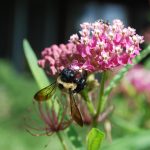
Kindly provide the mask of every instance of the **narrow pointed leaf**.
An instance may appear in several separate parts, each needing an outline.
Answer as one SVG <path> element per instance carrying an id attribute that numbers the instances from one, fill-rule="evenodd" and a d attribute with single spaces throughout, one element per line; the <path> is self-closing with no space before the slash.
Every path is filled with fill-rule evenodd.
<path id="1" fill-rule="evenodd" d="M 50 84 L 48 78 L 46 76 L 45 71 L 44 73 L 43 69 L 40 68 L 37 63 L 38 61 L 36 56 L 28 41 L 25 39 L 23 41 L 23 46 L 25 55 L 30 68 L 33 75 L 39 87 L 42 88 Z"/>

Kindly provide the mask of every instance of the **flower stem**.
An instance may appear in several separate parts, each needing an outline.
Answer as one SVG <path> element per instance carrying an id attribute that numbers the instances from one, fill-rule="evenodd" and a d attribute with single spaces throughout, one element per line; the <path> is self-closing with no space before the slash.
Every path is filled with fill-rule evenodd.
<path id="1" fill-rule="evenodd" d="M 66 144 L 65 143 L 60 133 L 58 131 L 57 133 L 58 139 L 59 139 L 61 144 L 63 148 L 63 150 L 67 150 Z"/>
<path id="2" fill-rule="evenodd" d="M 104 87 L 105 83 L 104 85 L 105 82 L 106 74 L 105 70 L 102 74 L 101 82 L 100 86 L 101 84 L 100 89 L 99 96 L 98 105 L 95 117 L 96 120 L 99 115 L 101 111 L 101 106 L 103 98 L 104 92 Z"/>
<path id="3" fill-rule="evenodd" d="M 96 112 L 95 113 L 95 109 L 92 102 L 89 98 L 88 93 L 86 89 L 84 89 L 81 93 L 81 94 L 84 99 L 91 114 L 94 116 Z"/>

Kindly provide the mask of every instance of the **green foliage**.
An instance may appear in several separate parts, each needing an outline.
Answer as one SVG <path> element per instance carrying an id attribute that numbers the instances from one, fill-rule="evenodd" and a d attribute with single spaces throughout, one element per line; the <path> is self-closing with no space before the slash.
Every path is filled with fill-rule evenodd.
<path id="1" fill-rule="evenodd" d="M 150 69 L 150 62 L 149 57 L 144 63 L 144 67 L 147 69 Z"/>
<path id="2" fill-rule="evenodd" d="M 99 150 L 103 139 L 104 139 L 104 133 L 98 129 L 96 128 L 92 128 L 90 132 L 88 133 L 87 138 L 87 149 L 90 150 Z"/>
<path id="3" fill-rule="evenodd" d="M 75 147 L 80 149 L 83 145 L 82 145 L 80 137 L 73 126 L 70 126 L 67 130 L 67 134 L 69 138 L 69 139 L 73 144 Z"/>
<path id="4" fill-rule="evenodd" d="M 115 140 L 112 140 L 114 141 L 110 144 L 111 143 L 105 143 L 105 144 L 102 148 L 102 150 L 149 150 L 150 148 L 150 130 L 144 131 L 140 130 L 142 131 L 137 132 L 139 133 L 127 135 L 125 137 L 119 138 Z"/>
<path id="5" fill-rule="evenodd" d="M 25 55 L 30 68 L 34 78 L 39 86 L 41 88 L 42 88 L 50 84 L 49 81 L 46 76 L 43 70 L 43 69 L 40 68 L 37 63 L 38 61 L 36 56 L 28 41 L 25 39 L 23 42 L 23 46 Z"/>
<path id="6" fill-rule="evenodd" d="M 4 120 L 9 120 L 9 118 L 14 117 L 15 117 L 15 120 L 13 122 L 21 116 L 26 110 L 29 105 L 31 105 L 33 94 L 37 89 L 37 87 L 34 81 L 29 76 L 21 75 L 18 74 L 10 63 L 3 60 L 0 60 L 0 106 L 1 114 L 3 114 L 2 110 L 4 109 L 4 111 L 8 113 L 6 117 L 4 117 Z M 27 89 L 30 89 L 28 92 Z M 2 121 L 2 117 L 0 120 L 1 121 Z"/>
<path id="7" fill-rule="evenodd" d="M 52 143 L 58 143 L 53 140 L 57 138 L 55 137 L 51 137 L 53 138 L 47 140 L 45 137 L 39 137 L 39 139 L 35 139 L 25 131 L 25 129 L 23 117 L 27 115 L 27 114 L 31 115 L 27 109 L 31 107 L 33 94 L 37 89 L 35 82 L 32 78 L 27 75 L 19 74 L 15 71 L 15 69 L 11 64 L 10 62 L 2 60 L 0 60 L 0 113 L 0 140 L 0 149 L 9 150 L 35 150 L 44 148 L 44 144 L 45 145 L 50 142 L 48 141 L 50 140 L 54 142 Z M 51 147 L 53 148 L 57 148 L 55 149 L 60 150 L 61 146 L 60 148 L 59 142 L 58 145 Z"/>

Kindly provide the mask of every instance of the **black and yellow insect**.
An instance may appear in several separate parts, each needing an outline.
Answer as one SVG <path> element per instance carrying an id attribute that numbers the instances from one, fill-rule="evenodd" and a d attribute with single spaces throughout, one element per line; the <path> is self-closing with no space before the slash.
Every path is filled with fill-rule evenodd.
<path id="1" fill-rule="evenodd" d="M 68 68 L 64 68 L 66 69 L 63 69 L 59 76 L 58 76 L 56 81 L 50 85 L 44 88 L 39 91 L 34 95 L 34 99 L 39 102 L 42 102 L 47 100 L 52 97 L 55 92 L 57 87 L 58 87 L 62 90 L 67 90 L 68 93 L 70 98 L 70 103 L 71 115 L 74 121 L 75 121 L 81 126 L 83 126 L 83 121 L 82 117 L 75 100 L 74 95 L 75 93 L 79 93 L 85 87 L 87 78 L 87 72 L 84 70 L 73 70 Z"/>

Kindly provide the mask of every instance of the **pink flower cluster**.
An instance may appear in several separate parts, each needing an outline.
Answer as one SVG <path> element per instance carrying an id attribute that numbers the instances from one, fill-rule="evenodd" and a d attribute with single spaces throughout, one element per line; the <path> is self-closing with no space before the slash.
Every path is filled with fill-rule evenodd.
<path id="1" fill-rule="evenodd" d="M 76 49 L 74 44 L 70 43 L 69 43 L 65 45 L 63 44 L 58 45 L 60 46 L 54 45 L 53 45 L 50 47 L 44 49 L 41 54 L 42 54 L 42 60 L 41 58 L 38 62 L 39 66 L 46 70 L 46 73 L 50 75 L 55 75 L 59 73 L 60 71 L 66 67 L 68 67 L 72 61 L 75 56 Z"/>
<path id="2" fill-rule="evenodd" d="M 136 89 L 137 91 L 142 92 L 148 92 L 149 94 L 150 90 L 150 71 L 146 69 L 142 66 L 138 65 L 137 65 L 127 73 L 126 78 Z"/>
<path id="3" fill-rule="evenodd" d="M 45 48 L 42 52 L 42 59 L 39 60 L 38 63 L 40 67 L 44 68 L 49 75 L 55 75 L 59 73 L 63 68 L 68 67 L 75 69 L 83 69 L 89 72 L 97 72 L 112 69 L 115 67 L 127 64 L 127 63 L 131 63 L 132 58 L 139 54 L 140 49 L 139 44 L 143 43 L 143 37 L 136 34 L 135 29 L 131 28 L 132 27 L 125 28 L 123 24 L 120 20 L 114 20 L 112 25 L 101 20 L 93 23 L 85 23 L 81 24 L 82 31 L 79 31 L 80 35 L 74 34 L 70 37 L 69 43 L 65 45 L 64 44 L 56 45 L 52 45 L 51 47 Z"/>
<path id="4" fill-rule="evenodd" d="M 78 32 L 80 33 L 80 38 L 77 34 L 73 34 L 70 38 L 70 43 L 74 43 L 76 46 L 77 53 L 82 57 L 77 57 L 77 59 L 74 59 L 71 65 L 71 67 L 75 69 L 80 68 L 84 69 L 90 72 L 105 71 L 103 70 L 111 69 L 117 66 L 123 65 L 129 63 L 131 63 L 131 61 L 135 56 L 139 54 L 140 49 L 139 44 L 143 43 L 143 37 L 136 34 L 135 29 L 131 28 L 132 27 L 125 28 L 123 24 L 120 20 L 113 20 L 112 26 L 108 23 L 101 20 L 93 23 L 85 23 L 81 24 L 81 26 L 82 30 Z"/>

